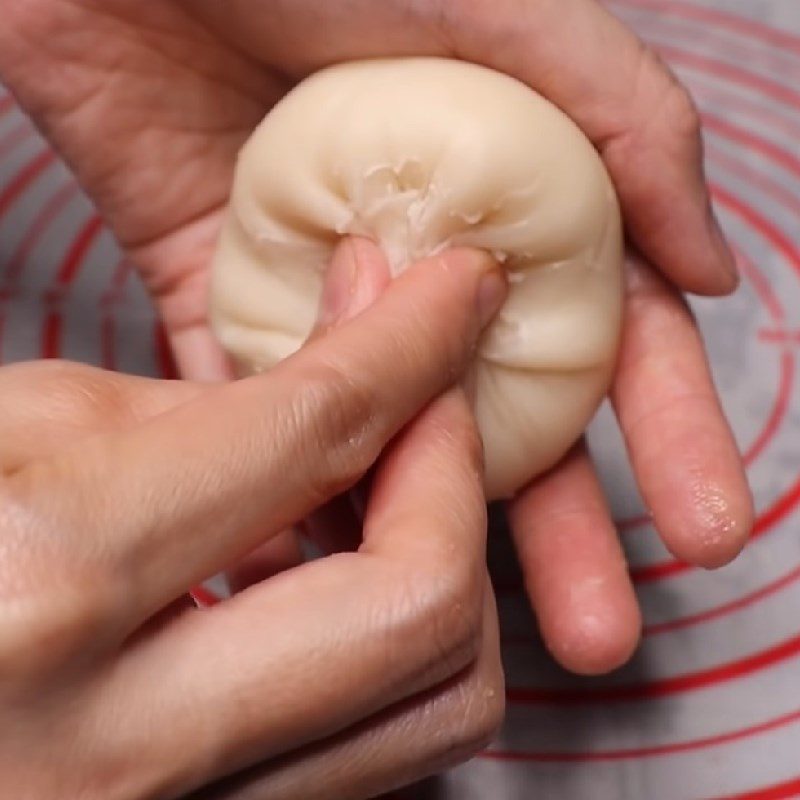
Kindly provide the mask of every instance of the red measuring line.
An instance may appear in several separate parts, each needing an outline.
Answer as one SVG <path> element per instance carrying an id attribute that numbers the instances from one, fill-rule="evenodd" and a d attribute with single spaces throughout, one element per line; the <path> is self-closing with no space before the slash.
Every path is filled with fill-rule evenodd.
<path id="1" fill-rule="evenodd" d="M 9 258 L 3 278 L 6 286 L 17 283 L 23 270 L 25 261 L 33 250 L 38 244 L 46 230 L 55 220 L 61 212 L 79 192 L 79 187 L 76 182 L 70 181 L 56 190 L 41 208 L 23 237 Z"/>
<path id="2" fill-rule="evenodd" d="M 62 298 L 60 293 L 74 280 L 88 252 L 103 228 L 102 219 L 95 214 L 84 223 L 74 238 L 60 266 L 55 279 L 56 288 L 52 295 L 54 307 L 46 313 L 42 326 L 40 354 L 42 358 L 57 358 L 61 356 L 61 344 L 63 333 L 62 315 L 58 306 Z"/>
<path id="3" fill-rule="evenodd" d="M 5 95 L 0 96 L 0 117 L 4 115 L 14 108 L 16 104 L 12 95 L 8 94 L 3 94 Z"/>
<path id="4" fill-rule="evenodd" d="M 693 51 L 698 51 L 718 57 L 724 63 L 734 66 L 746 64 L 758 75 L 781 78 L 780 83 L 791 87 L 792 81 L 782 79 L 800 72 L 800 62 L 794 54 L 785 52 L 753 40 L 731 39 L 727 32 L 718 28 L 702 29 L 687 26 L 687 20 L 678 18 L 656 19 L 640 9 L 638 14 L 632 15 L 626 14 L 625 19 L 642 39 L 653 49 L 658 49 L 662 44 L 668 47 L 672 45 Z"/>
<path id="5" fill-rule="evenodd" d="M 761 788 L 753 789 L 733 795 L 728 795 L 724 797 L 715 798 L 715 800 L 787 800 L 800 797 L 800 777 L 798 777 L 787 781 Z"/>
<path id="6" fill-rule="evenodd" d="M 720 134 L 726 138 L 741 143 L 751 150 L 759 153 L 800 178 L 800 158 L 788 152 L 780 146 L 755 133 L 749 131 L 736 124 L 707 113 L 702 113 L 702 119 L 705 128 Z"/>
<path id="7" fill-rule="evenodd" d="M 784 330 L 763 328 L 758 331 L 758 337 L 760 341 L 771 344 L 800 345 L 800 329 L 790 330 Z"/>
<path id="8" fill-rule="evenodd" d="M 703 22 L 707 22 L 719 27 L 753 39 L 757 39 L 767 44 L 772 45 L 794 54 L 800 55 L 800 37 L 777 29 L 741 15 L 677 0 L 611 0 L 610 4 L 607 0 L 606 4 L 664 12 L 671 12 L 686 19 L 693 19 Z"/>
<path id="9" fill-rule="evenodd" d="M 738 93 L 727 91 L 724 87 L 713 83 L 706 85 L 703 79 L 708 77 L 705 73 L 693 71 L 691 82 L 691 90 L 692 94 L 702 109 L 704 103 L 710 103 L 730 109 L 735 113 L 752 117 L 760 123 L 767 125 L 767 129 L 771 132 L 779 132 L 800 140 L 800 125 L 791 118 L 782 114 L 778 109 L 786 110 L 786 106 L 773 107 L 764 105 Z"/>
<path id="10" fill-rule="evenodd" d="M 650 700 L 717 686 L 723 683 L 742 678 L 776 665 L 800 655 L 800 634 L 761 651 L 721 665 L 680 675 L 640 683 L 576 689 L 558 688 L 512 687 L 507 690 L 508 701 L 520 705 L 552 705 L 560 707 L 579 706 Z"/>
<path id="11" fill-rule="evenodd" d="M 25 141 L 32 137 L 34 132 L 28 120 L 24 119 L 20 123 L 5 134 L 0 139 L 0 161 L 7 156 L 18 146 Z"/>
<path id="12" fill-rule="evenodd" d="M 17 197 L 25 191 L 29 185 L 56 161 L 55 153 L 48 149 L 39 153 L 27 163 L 8 185 L 0 196 L 0 216 L 2 216 L 15 201 Z"/>
<path id="13" fill-rule="evenodd" d="M 165 379 L 174 379 L 178 378 L 178 372 L 167 335 L 161 322 L 157 320 L 154 324 L 153 331 L 153 340 L 155 348 L 155 352 L 160 376 Z"/>
<path id="14" fill-rule="evenodd" d="M 672 45 L 665 45 L 659 44 L 655 49 L 669 60 L 690 66 L 701 68 L 704 72 L 724 78 L 740 86 L 749 88 L 788 105 L 794 108 L 800 108 L 800 92 L 771 79 L 713 57 L 697 54 Z"/>
<path id="15" fill-rule="evenodd" d="M 659 745 L 592 751 L 486 751 L 480 755 L 486 759 L 504 761 L 532 761 L 546 763 L 579 763 L 617 761 L 628 759 L 639 759 L 702 750 L 746 739 L 785 727 L 800 720 L 800 709 L 768 721 L 729 732 L 685 741 Z"/>
<path id="16" fill-rule="evenodd" d="M 115 309 L 123 296 L 125 285 L 132 271 L 132 264 L 123 257 L 118 263 L 112 273 L 110 285 L 100 298 L 101 314 L 101 364 L 105 369 L 116 370 L 116 352 L 115 348 L 116 330 L 116 324 Z"/>
<path id="17" fill-rule="evenodd" d="M 197 605 L 204 607 L 210 607 L 216 605 L 221 602 L 220 598 L 203 586 L 192 587 L 190 595 Z"/>
<path id="18" fill-rule="evenodd" d="M 709 162 L 725 170 L 726 177 L 732 176 L 747 182 L 748 188 L 758 189 L 761 193 L 791 212 L 800 215 L 800 196 L 751 165 L 745 164 L 721 150 L 711 142 L 706 142 L 706 150 L 709 156 Z M 800 130 L 797 137 L 800 142 Z"/>

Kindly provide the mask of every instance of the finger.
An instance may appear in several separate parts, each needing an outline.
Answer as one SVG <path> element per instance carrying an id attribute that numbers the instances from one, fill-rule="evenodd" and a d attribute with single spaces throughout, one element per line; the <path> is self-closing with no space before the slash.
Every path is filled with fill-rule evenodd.
<path id="1" fill-rule="evenodd" d="M 210 388 L 200 398 L 151 419 L 134 429 L 93 437 L 44 461 L 31 463 L 11 476 L 8 488 L 15 501 L 35 515 L 42 531 L 57 527 L 75 564 L 49 565 L 59 572 L 92 573 L 96 587 L 126 587 L 124 608 L 116 609 L 116 615 L 146 616 L 187 589 L 241 559 L 256 546 L 354 484 L 373 463 L 384 446 L 424 404 L 454 381 L 467 363 L 482 326 L 505 298 L 505 281 L 496 264 L 481 252 L 461 249 L 420 262 L 403 273 L 370 309 L 285 361 L 268 374 Z M 118 617 L 115 628 L 125 629 Z"/>
<path id="2" fill-rule="evenodd" d="M 583 446 L 577 446 L 555 470 L 535 481 L 508 505 L 509 520 L 527 591 L 546 645 L 558 662 L 571 671 L 583 674 L 600 674 L 620 666 L 630 658 L 639 640 L 641 617 L 623 553 L 595 472 Z"/>
<path id="3" fill-rule="evenodd" d="M 626 321 L 612 398 L 643 499 L 666 546 L 678 559 L 710 568 L 726 564 L 740 552 L 751 530 L 753 517 L 752 497 L 737 446 L 723 412 L 710 373 L 701 336 L 685 303 L 665 282 L 642 263 L 630 264 Z"/>
<path id="4" fill-rule="evenodd" d="M 285 757 L 268 762 L 194 795 L 197 800 L 294 800 L 301 797 L 305 800 L 337 800 L 347 798 L 369 798 L 424 778 L 461 763 L 488 745 L 502 720 L 504 709 L 504 696 L 496 613 L 490 593 L 485 606 L 482 648 L 476 662 L 449 681 L 399 704 L 341 733 Z"/>
<path id="5" fill-rule="evenodd" d="M 251 588 L 204 612 L 183 616 L 168 632 L 129 649 L 98 696 L 118 721 L 118 709 L 135 703 L 147 725 L 147 737 L 133 725 L 120 726 L 102 717 L 96 725 L 112 725 L 120 736 L 108 745 L 127 752 L 133 740 L 141 743 L 137 751 L 144 766 L 140 779 L 186 791 L 234 771 L 333 734 L 393 704 L 439 684 L 473 663 L 478 654 L 483 620 L 486 524 L 479 435 L 461 394 L 454 390 L 433 403 L 393 445 L 380 465 L 365 527 L 365 542 L 359 553 L 324 558 Z M 153 784 L 139 786 L 141 796 L 153 794 Z M 171 775 L 154 774 L 166 764 Z"/>
<path id="6" fill-rule="evenodd" d="M 183 378 L 206 383 L 233 379 L 235 375 L 235 367 L 230 358 L 225 352 L 209 327 L 207 321 L 204 317 L 202 320 L 183 326 L 167 328 L 170 351 L 174 358 L 178 374 Z M 161 312 L 162 304 L 157 303 L 157 306 Z M 169 318 L 164 320 L 166 326 L 169 322 Z"/>
<path id="7" fill-rule="evenodd" d="M 387 260 L 376 245 L 363 237 L 349 237 L 341 242 L 335 253 L 327 275 L 316 323 L 309 340 L 320 338 L 334 328 L 368 308 L 387 287 L 391 279 Z M 310 514 L 304 522 L 304 529 L 309 538 L 326 554 L 353 551 L 361 545 L 363 516 L 356 513 L 353 490 L 338 496 Z M 354 269 L 358 271 L 360 280 L 353 280 Z"/>
<path id="8" fill-rule="evenodd" d="M 302 564 L 305 558 L 298 533 L 293 529 L 287 529 L 258 547 L 227 571 L 226 576 L 231 592 L 236 594 L 251 586 Z"/>
<path id="9" fill-rule="evenodd" d="M 365 311 L 389 285 L 391 278 L 388 263 L 380 248 L 365 237 L 345 237 L 335 250 L 327 272 L 315 325 L 308 341 L 313 341 L 320 338 L 335 328 Z"/>
<path id="10" fill-rule="evenodd" d="M 455 32 L 460 56 L 505 71 L 533 87 L 569 114 L 599 149 L 616 187 L 629 233 L 640 250 L 670 278 L 685 290 L 706 294 L 730 292 L 737 284 L 735 262 L 714 218 L 703 173 L 699 116 L 689 95 L 663 63 L 636 36 L 594 0 L 553 0 L 522 4 L 527 11 L 519 14 L 520 4 L 507 0 L 498 4 L 454 4 L 450 25 Z"/>
<path id="11" fill-rule="evenodd" d="M 348 237 L 342 241 L 336 249 L 327 272 L 316 323 L 308 341 L 317 340 L 334 328 L 359 314 L 371 305 L 390 282 L 388 265 L 379 248 L 368 240 L 360 237 Z M 296 531 L 288 531 L 262 545 L 229 571 L 228 579 L 233 591 L 237 592 L 303 562 L 302 547 Z M 361 541 L 361 520 L 356 518 L 347 492 L 333 499 L 319 510 L 313 512 L 303 524 L 304 531 L 323 552 L 330 553 L 357 549 Z"/>
<path id="12" fill-rule="evenodd" d="M 115 373 L 78 363 L 48 360 L 13 364 L 0 369 L 0 468 L 10 472 L 35 459 L 42 459 L 90 435 L 132 428 L 139 423 L 200 396 L 208 387 L 188 382 L 164 381 Z"/>

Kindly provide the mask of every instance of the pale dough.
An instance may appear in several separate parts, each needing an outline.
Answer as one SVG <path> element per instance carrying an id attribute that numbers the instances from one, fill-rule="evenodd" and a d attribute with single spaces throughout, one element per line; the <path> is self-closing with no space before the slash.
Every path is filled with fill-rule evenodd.
<path id="1" fill-rule="evenodd" d="M 447 59 L 409 58 L 358 62 L 330 67 L 304 80 L 272 109 L 240 152 L 227 218 L 213 264 L 211 317 L 218 339 L 247 372 L 268 368 L 301 347 L 314 322 L 325 269 L 337 240 L 344 234 L 364 235 L 382 245 L 395 275 L 409 263 L 451 245 L 468 245 L 492 251 L 509 269 L 510 293 L 503 310 L 482 339 L 471 376 L 477 383 L 477 418 L 485 443 L 487 495 L 492 499 L 509 495 L 558 460 L 581 434 L 607 390 L 616 354 L 621 315 L 623 247 L 619 211 L 613 187 L 594 148 L 566 115 L 520 82 L 480 66 Z"/>

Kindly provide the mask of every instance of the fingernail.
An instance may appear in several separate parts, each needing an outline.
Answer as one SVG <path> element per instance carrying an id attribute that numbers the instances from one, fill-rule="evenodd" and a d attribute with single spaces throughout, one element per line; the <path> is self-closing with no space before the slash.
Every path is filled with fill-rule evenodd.
<path id="1" fill-rule="evenodd" d="M 358 262 L 352 247 L 349 242 L 344 242 L 337 248 L 326 272 L 320 302 L 317 320 L 317 328 L 323 330 L 332 326 L 346 315 L 349 306 L 356 291 L 358 267 Z"/>
<path id="2" fill-rule="evenodd" d="M 392 279 L 388 264 L 379 246 L 365 238 L 351 237 L 341 242 L 335 250 L 325 277 L 315 329 L 312 335 L 319 335 L 345 321 L 353 318 L 373 304 Z"/>
<path id="3" fill-rule="evenodd" d="M 479 280 L 477 295 L 477 313 L 480 327 L 484 328 L 494 317 L 505 301 L 508 291 L 507 281 L 503 270 L 495 266 Z"/>

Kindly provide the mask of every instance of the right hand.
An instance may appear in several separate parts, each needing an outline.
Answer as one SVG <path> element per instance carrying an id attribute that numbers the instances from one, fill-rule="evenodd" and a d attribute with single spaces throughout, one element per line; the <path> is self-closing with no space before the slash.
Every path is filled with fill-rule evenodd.
<path id="1" fill-rule="evenodd" d="M 467 758 L 488 742 L 502 717 L 504 698 L 496 616 L 484 558 L 486 525 L 480 440 L 461 390 L 450 389 L 471 354 L 481 327 L 503 299 L 503 280 L 488 257 L 468 251 L 454 251 L 411 268 L 356 318 L 341 322 L 267 374 L 224 385 L 165 382 L 119 375 L 73 364 L 40 361 L 0 369 L 0 602 L 0 772 L 3 784 L 25 799 L 129 800 L 182 797 L 301 800 L 369 797 Z M 359 551 L 322 558 L 259 583 L 211 609 L 198 610 L 184 601 L 190 587 L 232 563 L 361 478 L 377 459 Z M 476 313 L 482 281 L 495 281 L 494 301 Z M 414 421 L 414 414 L 444 390 Z"/>

